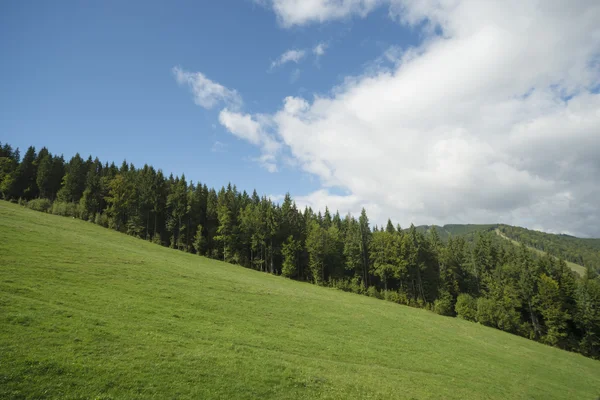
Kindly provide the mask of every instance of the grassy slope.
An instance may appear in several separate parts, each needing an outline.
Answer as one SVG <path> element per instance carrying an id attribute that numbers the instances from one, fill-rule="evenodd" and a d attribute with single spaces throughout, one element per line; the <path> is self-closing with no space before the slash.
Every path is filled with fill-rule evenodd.
<path id="1" fill-rule="evenodd" d="M 82 221 L 35 212 L 0 201 L 0 398 L 341 398 L 401 398 L 594 399 L 600 395 L 600 363 L 577 354 L 565 352 L 483 326 L 369 298 L 288 280 L 157 246 Z"/>
<path id="2" fill-rule="evenodd" d="M 581 276 L 585 275 L 586 268 L 582 266 L 569 261 L 565 261 L 568 267 L 575 272 Z M 515 240 L 511 239 L 502 233 L 499 229 L 495 229 L 495 233 L 501 237 L 509 241 L 518 246 L 522 244 Z M 546 255 L 546 252 L 529 246 L 527 246 L 529 249 L 542 256 Z"/>

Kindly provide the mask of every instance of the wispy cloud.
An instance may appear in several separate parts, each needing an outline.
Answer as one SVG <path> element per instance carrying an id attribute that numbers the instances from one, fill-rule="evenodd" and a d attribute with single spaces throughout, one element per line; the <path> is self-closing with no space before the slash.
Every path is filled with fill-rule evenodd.
<path id="1" fill-rule="evenodd" d="M 290 83 L 295 83 L 299 79 L 301 72 L 302 71 L 298 68 L 296 68 L 292 73 L 290 77 Z"/>
<path id="2" fill-rule="evenodd" d="M 271 70 L 290 62 L 298 63 L 306 56 L 306 51 L 301 49 L 293 49 L 285 52 L 279 56 L 276 60 L 271 63 Z"/>
<path id="3" fill-rule="evenodd" d="M 211 152 L 218 153 L 220 153 L 225 152 L 227 145 L 224 143 L 216 140 L 211 148 Z"/>
<path id="4" fill-rule="evenodd" d="M 261 147 L 262 156 L 252 159 L 258 162 L 270 172 L 277 172 L 276 156 L 279 152 L 282 144 L 266 131 L 270 123 L 263 115 L 256 115 L 244 114 L 226 109 L 223 109 L 219 115 L 219 122 L 233 135 L 254 145 Z"/>
<path id="5" fill-rule="evenodd" d="M 188 86 L 194 97 L 194 102 L 203 108 L 210 109 L 220 103 L 224 103 L 231 108 L 238 108 L 243 104 L 242 99 L 237 90 L 229 89 L 222 85 L 209 79 L 202 72 L 190 72 L 183 70 L 179 67 L 174 67 L 172 71 L 178 84 L 184 86 Z"/>
<path id="6" fill-rule="evenodd" d="M 261 156 L 252 159 L 268 171 L 273 173 L 278 171 L 277 162 L 277 156 L 281 148 L 281 143 L 267 131 L 271 123 L 268 117 L 259 114 L 253 115 L 240 112 L 243 103 L 241 97 L 237 91 L 226 87 L 209 79 L 202 72 L 189 72 L 175 66 L 172 70 L 178 84 L 188 86 L 193 93 L 195 103 L 203 108 L 210 109 L 219 104 L 226 105 L 220 112 L 218 118 L 220 124 L 236 137 L 261 148 Z M 211 148 L 212 152 L 224 152 L 228 145 L 216 140 Z"/>
<path id="7" fill-rule="evenodd" d="M 314 53 L 316 57 L 320 57 L 324 55 L 326 51 L 327 47 L 328 46 L 324 43 L 322 42 L 318 44 L 313 48 L 313 55 Z"/>

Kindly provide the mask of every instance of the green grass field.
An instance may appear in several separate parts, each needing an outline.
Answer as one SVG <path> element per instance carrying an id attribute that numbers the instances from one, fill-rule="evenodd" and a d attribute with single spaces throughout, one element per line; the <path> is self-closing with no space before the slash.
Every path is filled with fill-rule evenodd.
<path id="1" fill-rule="evenodd" d="M 0 201 L 0 398 L 129 399 L 223 398 L 228 399 L 284 398 L 377 399 L 597 399 L 600 394 L 600 362 L 479 325 L 383 301 L 277 277 L 162 247 L 79 220 L 39 213 Z"/>

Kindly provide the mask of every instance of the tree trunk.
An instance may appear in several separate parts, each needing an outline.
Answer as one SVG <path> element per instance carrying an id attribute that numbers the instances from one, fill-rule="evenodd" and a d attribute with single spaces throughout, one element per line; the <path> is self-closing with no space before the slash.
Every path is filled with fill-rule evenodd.
<path id="1" fill-rule="evenodd" d="M 148 240 L 149 230 L 150 211 L 151 210 L 148 210 L 147 217 L 146 228 L 146 232 L 145 239 Z"/>
<path id="2" fill-rule="evenodd" d="M 540 337 L 541 335 L 541 330 L 539 326 L 539 323 L 536 316 L 530 299 L 528 301 L 528 308 L 529 310 L 532 323 L 536 337 Z"/>
<path id="3" fill-rule="evenodd" d="M 190 233 L 190 217 L 188 216 L 187 230 L 186 241 L 186 251 L 189 251 L 190 245 L 189 247 Z"/>
<path id="4" fill-rule="evenodd" d="M 421 275 L 420 268 L 417 268 L 418 287 L 419 290 L 422 297 L 425 302 L 427 301 L 425 296 L 423 288 Z"/>
<path id="5" fill-rule="evenodd" d="M 272 275 L 274 271 L 273 258 L 273 240 L 271 237 L 270 242 L 270 272 Z"/>
<path id="6" fill-rule="evenodd" d="M 153 239 L 156 236 L 157 232 L 157 214 L 155 211 L 154 226 L 154 230 Z"/>

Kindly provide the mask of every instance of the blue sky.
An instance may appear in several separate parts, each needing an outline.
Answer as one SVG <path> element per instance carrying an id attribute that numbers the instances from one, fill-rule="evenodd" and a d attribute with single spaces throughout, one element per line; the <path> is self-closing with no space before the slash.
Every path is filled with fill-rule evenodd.
<path id="1" fill-rule="evenodd" d="M 355 213 L 366 207 L 373 222 L 382 224 L 389 218 L 402 224 L 503 222 L 546 231 L 600 237 L 600 187 L 595 177 L 600 176 L 600 113 L 600 3 L 594 0 L 572 2 L 524 0 L 481 1 L 391 0 L 222 0 L 193 2 L 123 1 L 1 2 L 0 7 L 0 140 L 21 148 L 46 146 L 54 153 L 91 155 L 119 163 L 125 158 L 139 167 L 145 163 L 217 187 L 230 182 L 277 198 L 289 190 L 300 204 Z"/>
<path id="2" fill-rule="evenodd" d="M 45 2 L 8 2 L 0 5 L 0 49 L 2 54 L 0 90 L 0 139 L 23 149 L 30 145 L 43 146 L 69 157 L 78 152 L 85 156 L 90 154 L 119 163 L 125 158 L 137 165 L 148 163 L 177 174 L 186 173 L 186 178 L 216 186 L 232 182 L 245 189 L 257 188 L 260 193 L 279 194 L 288 191 L 301 194 L 317 189 L 319 183 L 311 176 L 296 169 L 282 167 L 279 174 L 271 174 L 251 160 L 260 154 L 254 147 L 228 134 L 218 121 L 218 110 L 206 110 L 195 105 L 190 94 L 176 84 L 171 69 L 176 66 L 192 71 L 201 71 L 210 79 L 237 90 L 244 99 L 246 111 L 264 113 L 279 107 L 285 96 L 327 92 L 349 75 L 358 75 L 393 42 L 413 39 L 415 32 L 392 22 L 383 10 L 369 19 L 354 19 L 317 26 L 282 29 L 271 11 L 251 1 L 224 0 L 211 2 L 106 1 L 93 3 L 77 1 Z M 270 71 L 270 64 L 288 49 L 307 49 L 307 54 L 319 43 L 326 43 L 326 54 L 318 58 L 309 53 L 299 64 L 289 63 Z M 297 80 L 291 81 L 296 70 L 300 71 Z"/>

